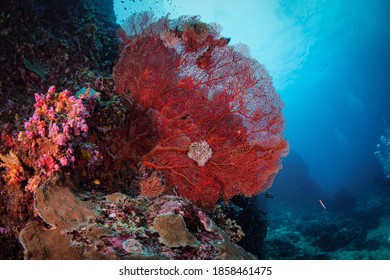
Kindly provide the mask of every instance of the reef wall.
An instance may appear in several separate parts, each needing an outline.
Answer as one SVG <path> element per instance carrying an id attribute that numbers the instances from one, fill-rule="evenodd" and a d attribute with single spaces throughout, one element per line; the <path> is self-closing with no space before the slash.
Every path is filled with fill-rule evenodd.
<path id="1" fill-rule="evenodd" d="M 113 0 L 71 0 L 67 1 L 57 0 L 3 0 L 0 6 L 0 74 L 0 153 L 6 154 L 7 150 L 13 145 L 12 141 L 23 126 L 23 120 L 29 117 L 33 113 L 34 93 L 39 92 L 46 92 L 51 85 L 74 92 L 80 88 L 90 85 L 102 92 L 112 92 L 113 84 L 110 77 L 113 65 L 118 55 L 116 32 L 118 28 L 113 8 Z M 0 180 L 0 259 L 19 259 L 23 258 L 22 246 L 18 243 L 18 233 L 27 221 L 36 218 L 32 216 L 32 196 L 19 189 L 11 191 Z"/>
<path id="2" fill-rule="evenodd" d="M 7 110 L 16 109 L 33 104 L 33 93 L 38 92 L 45 92 L 50 85 L 66 88 L 71 91 L 89 83 L 93 84 L 110 74 L 115 60 L 118 54 L 116 32 L 118 27 L 113 9 L 113 1 L 109 0 L 88 1 L 74 0 L 67 1 L 53 0 L 48 1 L 36 0 L 17 1 L 13 0 L 2 1 L 0 15 L 1 30 L 0 35 L 0 47 L 2 51 L 0 55 L 0 120 L 4 120 Z"/>

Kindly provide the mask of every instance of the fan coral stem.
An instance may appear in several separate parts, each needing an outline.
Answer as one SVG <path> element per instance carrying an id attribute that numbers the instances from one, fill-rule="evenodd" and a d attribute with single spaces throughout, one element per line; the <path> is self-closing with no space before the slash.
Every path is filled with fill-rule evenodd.
<path id="1" fill-rule="evenodd" d="M 155 170 L 168 170 L 172 172 L 174 174 L 183 178 L 187 183 L 196 188 L 196 185 L 192 183 L 188 177 L 179 172 L 175 171 L 175 168 L 184 168 L 188 166 L 160 166 L 148 161 L 143 161 L 144 166 L 152 168 Z"/>
<path id="2" fill-rule="evenodd" d="M 153 149 L 142 157 L 141 161 L 146 162 L 152 158 L 155 155 L 161 152 L 171 151 L 172 152 L 177 152 L 186 153 L 188 152 L 188 148 L 172 147 L 163 147 L 159 145 L 153 148 Z"/>

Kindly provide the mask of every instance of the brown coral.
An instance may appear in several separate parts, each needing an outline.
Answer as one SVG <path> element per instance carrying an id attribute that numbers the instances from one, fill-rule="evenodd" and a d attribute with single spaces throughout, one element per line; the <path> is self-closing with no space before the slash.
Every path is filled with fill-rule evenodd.
<path id="1" fill-rule="evenodd" d="M 157 216 L 154 220 L 153 229 L 159 234 L 160 238 L 160 242 L 169 247 L 184 247 L 188 245 L 193 246 L 197 245 L 197 240 L 195 236 L 190 233 L 182 216 L 177 214 L 171 213 L 165 213 Z"/>
<path id="2" fill-rule="evenodd" d="M 34 206 L 40 216 L 45 222 L 54 227 L 66 227 L 68 230 L 81 224 L 88 224 L 97 218 L 98 214 L 94 209 L 94 204 L 80 200 L 69 188 L 63 187 L 59 187 L 51 182 L 37 189 L 37 190 L 34 194 Z"/>
<path id="3" fill-rule="evenodd" d="M 20 233 L 19 239 L 25 250 L 25 259 L 54 259 L 58 260 L 71 259 L 116 259 L 117 257 L 112 250 L 99 250 L 98 247 L 101 238 L 112 235 L 114 231 L 97 225 L 95 221 L 98 215 L 93 204 L 81 200 L 69 189 L 65 187 L 60 187 L 54 179 L 41 186 L 34 192 L 35 207 L 36 211 L 45 222 L 52 227 L 48 229 L 40 221 L 32 221 L 27 224 Z"/>

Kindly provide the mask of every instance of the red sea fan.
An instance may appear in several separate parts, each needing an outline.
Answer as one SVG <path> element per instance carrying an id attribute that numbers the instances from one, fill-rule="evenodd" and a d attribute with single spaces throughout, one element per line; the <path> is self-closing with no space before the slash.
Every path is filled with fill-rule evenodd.
<path id="1" fill-rule="evenodd" d="M 141 14 L 130 19 L 127 25 L 128 37 L 122 36 L 122 52 L 113 72 L 118 94 L 129 103 L 132 115 L 132 131 L 143 131 L 146 135 L 150 130 L 141 120 L 147 115 L 149 119 L 148 125 L 158 131 L 158 136 L 150 135 L 154 140 L 154 147 L 143 150 L 132 160 L 142 162 L 146 167 L 163 172 L 167 186 L 176 186 L 180 195 L 184 196 L 204 207 L 213 207 L 218 198 L 229 199 L 236 194 L 253 195 L 270 187 L 275 176 L 281 167 L 280 158 L 286 155 L 289 146 L 283 137 L 284 121 L 281 113 L 282 103 L 272 84 L 272 79 L 262 65 L 236 48 L 226 45 L 228 41 L 219 36 L 218 28 L 201 22 L 196 18 L 182 18 L 176 21 L 170 21 L 166 18 L 153 22 L 148 14 Z M 168 33 L 179 40 L 173 45 L 164 41 Z M 132 134 L 134 149 L 138 149 L 143 143 L 137 143 L 137 134 Z M 131 26 L 138 28 L 131 32 Z M 149 23 L 142 27 L 141 22 Z"/>

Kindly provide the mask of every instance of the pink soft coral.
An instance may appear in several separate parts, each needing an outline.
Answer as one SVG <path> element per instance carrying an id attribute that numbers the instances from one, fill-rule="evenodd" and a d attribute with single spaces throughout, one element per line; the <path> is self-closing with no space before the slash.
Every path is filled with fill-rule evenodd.
<path id="1" fill-rule="evenodd" d="M 25 155 L 27 156 L 26 160 L 36 171 L 32 181 L 28 182 L 35 186 L 28 185 L 27 190 L 34 191 L 36 187 L 34 182 L 39 182 L 38 178 L 40 175 L 51 176 L 53 172 L 57 171 L 64 167 L 71 165 L 75 161 L 74 150 L 87 138 L 88 127 L 86 123 L 86 119 L 89 115 L 81 100 L 77 99 L 66 90 L 59 93 L 55 93 L 55 87 L 51 86 L 46 95 L 35 94 L 35 98 L 36 102 L 34 106 L 35 110 L 33 115 L 24 125 L 25 130 L 21 132 L 18 137 Z"/>

